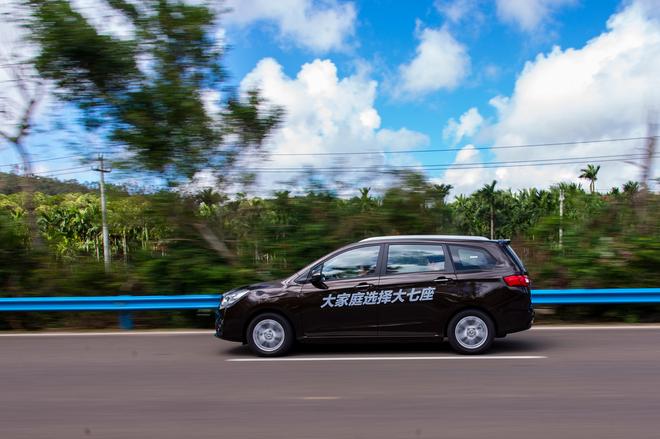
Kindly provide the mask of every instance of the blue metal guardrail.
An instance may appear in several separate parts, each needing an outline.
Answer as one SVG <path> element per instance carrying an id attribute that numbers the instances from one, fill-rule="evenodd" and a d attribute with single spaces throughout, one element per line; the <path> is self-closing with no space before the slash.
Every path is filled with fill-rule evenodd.
<path id="1" fill-rule="evenodd" d="M 61 297 L 22 297 L 6 298 L 0 297 L 0 312 L 23 311 L 31 312 L 38 311 L 112 311 L 119 312 L 121 329 L 132 329 L 131 311 L 152 310 L 195 309 L 214 309 L 218 306 L 220 295 L 209 295 L 135 296 L 119 296 Z M 660 288 L 633 288 L 629 289 L 579 289 L 557 290 L 532 290 L 532 301 L 534 305 L 591 304 L 644 303 L 660 303 Z"/>
<path id="2" fill-rule="evenodd" d="M 119 296 L 59 297 L 28 297 L 0 298 L 0 312 L 21 311 L 114 311 L 119 312 L 119 324 L 122 329 L 132 329 L 133 325 L 131 311 L 152 310 L 199 309 L 214 309 L 219 305 L 220 295 L 208 295 L 136 296 L 125 295 Z"/>

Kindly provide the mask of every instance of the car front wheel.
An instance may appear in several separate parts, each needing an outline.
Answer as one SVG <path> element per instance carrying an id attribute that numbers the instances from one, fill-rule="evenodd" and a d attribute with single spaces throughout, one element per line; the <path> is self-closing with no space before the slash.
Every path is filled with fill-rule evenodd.
<path id="1" fill-rule="evenodd" d="M 257 356 L 280 356 L 286 354 L 291 348 L 293 344 L 293 330 L 289 322 L 280 315 L 272 313 L 265 313 L 254 318 L 248 327 L 247 334 L 247 341 L 250 348 Z"/>
<path id="2" fill-rule="evenodd" d="M 492 345 L 495 332 L 494 325 L 491 318 L 483 312 L 476 310 L 466 310 L 459 313 L 452 318 L 448 327 L 448 337 L 450 344 L 455 351 L 462 354 L 480 354 L 486 352 Z"/>

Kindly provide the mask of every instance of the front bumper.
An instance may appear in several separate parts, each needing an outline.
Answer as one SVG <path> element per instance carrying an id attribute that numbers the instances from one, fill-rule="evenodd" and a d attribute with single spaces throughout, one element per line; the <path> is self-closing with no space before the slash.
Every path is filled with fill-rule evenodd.
<path id="1" fill-rule="evenodd" d="M 215 322 L 215 337 L 220 338 L 222 338 L 223 328 L 223 313 L 220 309 L 216 309 L 215 314 L 216 315 Z"/>
<path id="2" fill-rule="evenodd" d="M 243 317 L 244 313 L 236 309 L 235 310 L 235 305 L 229 308 L 216 310 L 215 329 L 215 336 L 224 340 L 244 342 L 245 321 Z"/>

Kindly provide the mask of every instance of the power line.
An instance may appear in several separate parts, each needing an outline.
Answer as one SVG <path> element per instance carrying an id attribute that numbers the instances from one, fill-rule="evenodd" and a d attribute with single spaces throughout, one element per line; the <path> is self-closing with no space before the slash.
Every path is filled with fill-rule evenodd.
<path id="1" fill-rule="evenodd" d="M 31 164 L 37 163 L 44 162 L 61 160 L 67 158 L 74 158 L 85 159 L 79 154 L 73 154 L 61 156 L 51 157 L 44 159 L 31 160 L 27 162 Z M 0 167 L 7 167 L 22 166 L 25 164 L 22 162 L 15 162 L 17 163 L 4 164 L 0 165 Z M 108 152 L 109 151 L 91 151 L 96 154 L 101 153 L 105 155 L 111 155 L 117 153 L 112 151 Z"/>
<path id="2" fill-rule="evenodd" d="M 276 156 L 317 156 L 340 155 L 360 155 L 383 154 L 403 154 L 416 153 L 443 152 L 460 151 L 456 148 L 434 148 L 432 149 L 402 150 L 390 151 L 381 150 L 363 151 L 327 152 L 303 153 L 270 153 L 267 155 Z M 473 147 L 474 150 L 491 150 L 521 148 L 531 148 L 547 146 L 566 146 L 582 144 L 591 144 L 643 140 L 649 140 L 647 135 L 642 137 L 615 138 L 607 139 L 556 142 L 512 145 L 508 145 L 485 147 Z M 660 136 L 652 136 L 656 138 Z"/>
<path id="3" fill-rule="evenodd" d="M 353 167 L 347 166 L 341 167 L 309 168 L 313 171 L 347 171 L 357 173 L 372 173 L 385 174 L 404 169 L 413 170 L 417 169 L 428 170 L 463 170 L 497 168 L 511 168 L 541 166 L 552 166 L 578 164 L 583 164 L 589 161 L 606 162 L 622 162 L 626 160 L 639 159 L 646 157 L 643 153 L 637 154 L 627 154 L 573 157 L 489 162 L 461 163 L 447 163 L 423 165 L 395 166 Z M 237 167 L 224 171 L 226 175 L 246 172 L 267 173 L 285 173 L 289 174 L 304 171 L 304 168 L 261 168 Z M 59 169 L 38 173 L 32 175 L 50 178 L 60 176 L 78 174 L 88 169 L 92 170 L 85 165 Z M 146 176 L 142 177 L 133 176 L 132 179 L 152 179 Z M 653 155 L 654 158 L 660 156 L 659 152 Z"/>
<path id="4" fill-rule="evenodd" d="M 536 162 L 532 161 L 523 163 L 517 162 L 502 162 L 505 163 L 512 163 L 507 165 L 487 163 L 465 164 L 466 166 L 454 169 L 453 165 L 444 168 L 428 169 L 431 170 L 456 170 L 458 171 L 476 169 L 503 168 L 513 168 L 543 166 L 553 166 L 579 164 L 586 164 L 585 160 L 573 161 L 566 161 L 566 159 L 553 159 L 552 161 L 540 162 Z M 367 169 L 349 170 L 354 173 L 385 174 L 389 174 L 401 169 L 396 167 L 388 169 Z M 610 162 L 622 162 L 620 158 L 599 159 L 597 163 Z M 249 169 L 234 169 L 224 172 L 225 175 L 234 173 L 245 172 L 249 172 Z M 129 179 L 136 180 L 153 180 L 153 178 L 148 176 L 133 176 Z M 292 171 L 275 170 L 271 171 L 259 171 L 267 173 L 281 173 L 292 174 Z M 311 171 L 316 171 L 319 169 L 314 168 L 310 168 Z M 653 156 L 660 157 L 660 153 Z M 64 173 L 67 174 L 74 174 L 75 172 Z M 297 171 L 305 171 L 302 169 L 297 169 Z"/>
<path id="5" fill-rule="evenodd" d="M 63 174 L 70 174 L 79 173 L 86 169 L 91 171 L 88 165 L 79 166 L 66 168 L 56 169 L 47 171 L 39 172 L 33 172 L 30 176 L 41 177 L 49 177 L 58 175 Z"/>
<path id="6" fill-rule="evenodd" d="M 24 61 L 21 61 L 5 63 L 0 63 L 0 68 L 7 67 L 19 66 L 30 65 L 32 64 L 32 62 L 28 60 Z"/>
<path id="7" fill-rule="evenodd" d="M 500 168 L 510 168 L 525 167 L 544 166 L 561 165 L 584 164 L 590 160 L 578 160 L 554 159 L 550 161 L 541 162 L 537 161 L 507 162 L 493 163 L 476 163 L 464 164 L 457 167 L 456 164 L 448 164 L 441 167 L 430 168 L 423 165 L 410 167 L 410 171 L 418 169 L 430 171 L 435 170 L 462 170 L 477 169 Z M 380 167 L 350 169 L 352 168 L 338 168 L 335 170 L 349 171 L 355 173 L 374 173 L 385 174 L 394 172 L 403 168 L 394 166 L 388 169 Z M 271 170 L 260 169 L 257 173 L 286 173 L 291 174 L 297 171 L 304 171 L 304 169 L 290 170 L 273 169 Z M 618 162 L 625 163 L 622 158 L 606 158 L 597 160 L 598 163 L 605 162 Z M 230 173 L 243 172 L 250 172 L 250 169 L 246 168 L 241 170 L 234 170 L 224 171 L 225 175 Z M 639 156 L 627 157 L 627 159 L 644 158 L 640 154 Z M 308 168 L 312 171 L 319 171 L 319 168 Z M 653 157 L 660 157 L 659 153 Z"/>
<path id="8" fill-rule="evenodd" d="M 61 160 L 67 158 L 79 157 L 79 155 L 67 155 L 65 156 L 53 157 L 46 159 L 31 160 L 27 162 L 31 164 L 35 163 L 39 163 L 44 162 Z M 23 161 L 18 163 L 4 164 L 0 166 L 1 167 L 5 168 L 6 167 L 23 166 L 24 165 Z"/>
<path id="9" fill-rule="evenodd" d="M 434 169 L 451 168 L 467 166 L 482 166 L 486 165 L 505 166 L 508 164 L 529 163 L 538 163 L 560 161 L 578 161 L 577 163 L 588 160 L 614 159 L 618 160 L 629 159 L 642 158 L 643 154 L 640 153 L 636 154 L 623 154 L 575 157 L 521 160 L 514 160 L 495 162 L 454 163 L 444 163 L 421 165 L 413 165 L 391 166 L 391 168 L 400 169 L 416 169 L 420 168 L 429 169 Z M 384 167 L 384 165 L 376 166 L 344 166 L 339 165 L 330 167 L 312 167 L 317 171 L 344 171 L 373 170 L 379 167 Z M 301 170 L 301 167 L 291 168 L 274 167 L 270 168 L 264 167 L 259 168 L 255 167 L 238 167 L 228 171 L 236 169 L 243 170 L 264 172 L 275 171 L 288 172 Z"/>
<path id="10" fill-rule="evenodd" d="M 523 148 L 532 148 L 546 146 L 566 146 L 582 144 L 590 144 L 620 142 L 625 141 L 647 140 L 655 138 L 660 138 L 660 136 L 645 136 L 641 137 L 615 138 L 608 139 L 573 141 L 545 143 L 510 145 L 487 147 L 473 147 L 472 150 L 493 150 Z M 461 151 L 456 148 L 435 148 L 433 149 L 403 150 L 391 151 L 357 151 L 335 152 L 299 153 L 268 153 L 267 156 L 321 156 L 344 155 L 366 155 L 397 154 L 422 153 L 435 152 L 450 152 Z M 54 157 L 46 159 L 33 160 L 28 163 L 35 163 L 59 160 L 66 158 L 79 157 L 76 155 L 65 155 L 67 156 Z M 24 163 L 14 163 L 1 165 L 0 167 L 5 167 L 22 166 Z M 111 154 L 114 152 L 102 152 L 105 154 Z"/>
<path id="11" fill-rule="evenodd" d="M 581 144 L 587 144 L 604 143 L 624 141 L 647 140 L 656 138 L 660 138 L 660 136 L 646 136 L 642 137 L 616 138 L 610 139 L 590 140 L 547 143 L 508 145 L 488 147 L 473 147 L 472 150 L 492 150 L 522 148 L 530 148 L 546 146 L 565 146 Z M 324 156 L 339 155 L 404 154 L 415 153 L 460 151 L 459 149 L 453 148 L 439 148 L 436 149 L 402 150 L 392 151 L 359 151 L 337 152 L 297 153 L 268 153 L 269 156 Z M 28 161 L 29 164 L 61 160 L 66 158 L 81 157 L 75 154 Z M 5 168 L 19 166 L 24 166 L 22 161 L 17 163 L 1 164 L 0 168 Z M 295 170 L 298 168 L 280 168 L 283 170 Z M 338 169 L 346 169 L 346 167 L 337 166 Z M 268 168 L 255 168 L 254 169 L 265 170 Z M 114 152 L 102 152 L 105 154 L 111 154 Z M 324 168 L 314 168 L 318 170 Z M 430 167 L 435 165 L 426 165 Z M 599 158 L 597 156 L 592 158 Z M 458 164 L 451 164 L 454 166 Z"/>
<path id="12" fill-rule="evenodd" d="M 69 175 L 73 175 L 80 174 L 87 171 L 83 170 L 79 170 L 77 171 L 73 171 L 56 173 L 39 175 L 35 175 L 35 177 L 48 178 L 54 178 Z M 88 168 L 86 169 L 91 172 L 92 172 L 92 170 Z"/>

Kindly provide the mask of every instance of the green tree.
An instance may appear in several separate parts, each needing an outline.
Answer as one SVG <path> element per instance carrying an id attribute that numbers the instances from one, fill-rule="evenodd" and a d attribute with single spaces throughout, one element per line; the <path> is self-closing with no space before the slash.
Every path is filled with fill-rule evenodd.
<path id="1" fill-rule="evenodd" d="M 429 192 L 430 198 L 438 205 L 445 204 L 446 199 L 453 188 L 452 184 L 447 184 L 441 183 L 443 184 L 434 184 L 430 187 Z"/>
<path id="2" fill-rule="evenodd" d="M 133 38 L 119 39 L 101 33 L 73 8 L 68 0 L 28 0 L 33 18 L 29 25 L 32 37 L 38 48 L 34 63 L 41 76 L 54 84 L 58 97 L 80 109 L 83 126 L 104 140 L 107 148 L 128 159 L 114 159 L 116 166 L 156 175 L 172 187 L 188 182 L 201 170 L 214 175 L 220 184 L 228 184 L 227 178 L 238 174 L 229 172 L 241 154 L 258 149 L 282 118 L 282 109 L 267 106 L 255 90 L 242 97 L 231 93 L 225 101 L 208 103 L 208 96 L 224 88 L 226 75 L 221 67 L 223 48 L 215 35 L 219 17 L 210 6 L 174 0 L 144 0 L 139 7 L 123 0 L 105 0 L 108 7 L 121 14 L 134 26 Z M 215 235 L 203 216 L 199 216 L 192 222 L 182 216 L 168 215 L 171 219 L 193 228 L 223 257 L 234 259 L 225 244 Z M 185 199 L 190 203 L 186 210 L 194 210 L 194 200 Z"/>
<path id="3" fill-rule="evenodd" d="M 363 187 L 359 189 L 360 198 L 359 196 L 360 212 L 365 212 L 370 210 L 373 206 L 373 199 L 370 194 L 371 188 L 369 187 Z"/>
<path id="4" fill-rule="evenodd" d="M 632 196 L 636 195 L 640 191 L 641 187 L 639 183 L 635 181 L 627 181 L 623 186 L 623 193 L 627 195 Z"/>
<path id="5" fill-rule="evenodd" d="M 190 4 L 182 1 L 146 0 L 137 7 L 123 0 L 106 0 L 106 5 L 122 15 L 135 27 L 134 38 L 122 40 L 98 32 L 67 0 L 27 0 L 32 9 L 31 34 L 38 47 L 35 65 L 42 77 L 53 82 L 59 97 L 80 109 L 85 127 L 104 137 L 109 147 L 129 152 L 130 159 L 116 163 L 136 170 L 156 173 L 170 184 L 178 184 L 188 180 L 202 169 L 228 170 L 242 152 L 259 147 L 281 118 L 281 110 L 277 109 L 264 113 L 264 103 L 255 90 L 242 99 L 232 95 L 224 102 L 215 102 L 217 112 L 204 100 L 210 91 L 222 89 L 226 76 L 220 66 L 223 50 L 214 33 L 219 18 L 213 9 L 202 4 Z"/>
<path id="6" fill-rule="evenodd" d="M 498 181 L 494 180 L 491 184 L 486 184 L 476 194 L 486 201 L 488 208 L 489 212 L 490 228 L 490 239 L 494 239 L 495 233 L 495 212 L 497 192 L 495 187 Z"/>
<path id="7" fill-rule="evenodd" d="M 589 163 L 586 168 L 581 169 L 580 172 L 579 178 L 584 179 L 589 181 L 589 185 L 590 193 L 595 193 L 595 183 L 598 179 L 597 175 L 601 167 L 598 165 L 596 166 Z"/>

